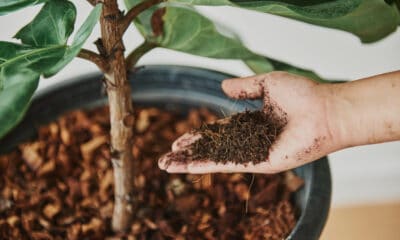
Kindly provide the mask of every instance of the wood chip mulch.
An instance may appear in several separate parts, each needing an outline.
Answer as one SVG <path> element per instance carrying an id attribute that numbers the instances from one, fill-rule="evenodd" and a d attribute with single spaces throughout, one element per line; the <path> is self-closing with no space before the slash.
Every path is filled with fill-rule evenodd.
<path id="1" fill-rule="evenodd" d="M 282 239 L 288 235 L 296 223 L 295 209 L 291 200 L 293 193 L 302 186 L 303 181 L 291 172 L 275 175 L 230 174 L 198 175 L 171 175 L 158 169 L 157 164 L 158 157 L 169 150 L 172 142 L 179 136 L 194 127 L 199 127 L 203 121 L 212 121 L 217 118 L 205 109 L 192 110 L 185 119 L 176 114 L 152 108 L 138 110 L 133 151 L 134 156 L 140 163 L 140 174 L 134 178 L 138 193 L 139 206 L 128 233 L 124 235 L 114 234 L 110 228 L 113 206 L 113 174 L 110 160 L 108 111 L 106 106 L 89 111 L 75 111 L 65 114 L 57 120 L 39 129 L 37 139 L 20 145 L 16 150 L 6 155 L 0 156 L 0 239 L 121 239 L 175 239 L 179 240 L 206 239 Z"/>

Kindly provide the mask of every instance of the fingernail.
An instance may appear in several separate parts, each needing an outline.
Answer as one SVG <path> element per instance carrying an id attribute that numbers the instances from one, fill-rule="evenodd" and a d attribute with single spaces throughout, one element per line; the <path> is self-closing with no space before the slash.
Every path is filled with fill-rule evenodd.
<path id="1" fill-rule="evenodd" d="M 168 155 L 172 154 L 170 153 L 166 153 L 168 154 L 165 154 L 159 158 L 158 163 L 158 167 L 162 170 L 167 170 L 168 165 L 167 163 L 168 159 Z"/>
<path id="2" fill-rule="evenodd" d="M 222 81 L 221 86 L 224 91 L 228 86 L 230 81 L 230 80 L 231 79 L 226 79 Z"/>

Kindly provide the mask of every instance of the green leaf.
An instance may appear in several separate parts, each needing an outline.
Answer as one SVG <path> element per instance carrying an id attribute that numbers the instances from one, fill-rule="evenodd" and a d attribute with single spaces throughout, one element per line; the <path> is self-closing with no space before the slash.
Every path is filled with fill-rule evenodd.
<path id="1" fill-rule="evenodd" d="M 312 1 L 282 0 L 278 1 L 258 0 L 249 1 L 239 0 L 193 0 L 189 1 L 185 0 L 168 0 L 171 2 L 177 2 L 186 4 L 201 5 L 225 5 L 239 7 L 258 11 L 282 16 L 321 26 L 343 30 L 355 34 L 360 38 L 362 42 L 372 42 L 380 39 L 395 31 L 400 20 L 400 16 L 394 5 L 389 5 L 383 0 L 316 0 Z"/>
<path id="2" fill-rule="evenodd" d="M 147 40 L 158 46 L 170 49 L 206 57 L 229 59 L 245 59 L 252 58 L 256 55 L 241 44 L 241 42 L 233 37 L 226 36 L 218 31 L 213 22 L 198 13 L 192 9 L 184 7 L 167 7 L 163 19 L 163 34 L 157 38 L 153 38 L 152 35 L 144 35 Z M 148 32 L 152 31 L 151 27 L 145 31 Z"/>
<path id="3" fill-rule="evenodd" d="M 274 71 L 285 71 L 305 76 L 320 82 L 326 81 L 311 71 L 295 67 L 275 60 L 269 59 L 254 53 L 243 45 L 237 38 L 226 36 L 219 31 L 213 22 L 189 8 L 175 7 L 167 7 L 163 18 L 164 24 L 163 35 L 157 38 L 150 37 L 146 41 L 154 41 L 158 46 L 201 56 L 217 58 L 238 59 L 244 60 L 251 70 L 258 74 Z M 147 32 L 152 31 L 149 28 Z M 233 35 L 231 32 L 229 35 Z"/>
<path id="4" fill-rule="evenodd" d="M 151 37 L 147 41 L 152 41 L 160 47 L 166 48 L 206 57 L 233 59 L 242 59 L 249 67 L 253 71 L 257 74 L 265 73 L 273 71 L 286 71 L 297 74 L 302 75 L 321 82 L 325 81 L 313 72 L 299 68 L 277 61 L 269 59 L 254 53 L 248 49 L 236 38 L 226 36 L 219 31 L 213 22 L 189 8 L 175 7 L 167 7 L 163 18 L 164 24 L 164 31 L 161 37 L 155 39 Z M 145 32 L 151 32 L 150 28 Z"/>
<path id="5" fill-rule="evenodd" d="M 158 39 L 158 45 L 162 47 L 206 57 L 232 59 L 247 59 L 252 58 L 256 55 L 241 44 L 242 43 L 237 39 L 233 37 L 227 36 L 219 32 L 213 22 L 191 9 L 175 7 L 167 7 L 163 18 L 164 22 L 164 31 L 162 37 Z"/>
<path id="6" fill-rule="evenodd" d="M 31 98 L 37 86 L 39 80 L 40 74 L 52 66 L 61 59 L 65 51 L 65 46 L 35 47 L 13 43 L 0 41 L 0 137 L 4 136 L 11 129 L 21 120 L 29 104 Z"/>
<path id="7" fill-rule="evenodd" d="M 63 45 L 67 43 L 68 38 L 71 34 L 73 32 L 76 15 L 76 8 L 71 2 L 64 0 L 53 0 L 46 3 L 41 10 L 33 20 L 19 31 L 19 32 L 14 36 L 22 41 L 22 43 L 34 46 Z"/>
<path id="8" fill-rule="evenodd" d="M 39 48 L 8 42 L 0 41 L 0 90 L 2 90 L 13 83 L 13 79 L 17 78 L 19 82 L 21 77 L 26 76 L 29 80 L 29 73 L 33 76 L 38 76 L 52 66 L 61 59 L 65 51 L 65 46 L 55 46 Z"/>
<path id="9" fill-rule="evenodd" d="M 0 3 L 0 16 L 3 15 L 7 14 L 11 12 L 16 11 L 22 8 L 41 3 L 46 1 L 48 0 L 1 0 Z"/>
<path id="10" fill-rule="evenodd" d="M 68 1 L 62 0 L 53 0 L 46 4 L 32 22 L 26 26 L 15 36 L 25 44 L 19 44 L 0 41 L 0 138 L 10 130 L 21 120 L 29 105 L 30 100 L 34 92 L 37 87 L 40 75 L 49 76 L 56 73 L 73 59 L 79 52 L 82 46 L 89 36 L 97 22 L 101 13 L 102 4 L 96 6 L 75 35 L 73 42 L 71 46 L 66 45 L 68 38 L 73 30 L 76 12 L 74 5 Z"/>
<path id="11" fill-rule="evenodd" d="M 0 70 L 3 71 L 8 68 L 7 72 L 12 75 L 13 71 L 18 72 L 18 69 L 28 68 L 38 73 L 42 73 L 52 66 L 58 61 L 61 59 L 65 52 L 66 46 L 60 45 L 62 46 L 36 47 L 32 47 L 27 45 L 23 45 L 9 42 L 4 42 L 0 41 Z M 5 78 L 9 76 L 0 75 L 0 84 L 4 77 Z M 10 69 L 15 69 L 11 72 Z"/>
<path id="12" fill-rule="evenodd" d="M 268 73 L 266 72 L 275 71 L 283 71 L 302 76 L 315 80 L 317 82 L 326 83 L 330 83 L 340 81 L 342 80 L 338 80 L 324 79 L 322 78 L 312 71 L 300 68 L 289 64 L 268 58 L 260 56 L 259 58 L 249 59 L 251 60 L 245 60 L 246 65 L 251 69 L 257 74 Z"/>
<path id="13" fill-rule="evenodd" d="M 271 59 L 268 59 L 270 63 L 274 66 L 274 71 L 284 71 L 298 75 L 300 75 L 314 80 L 318 82 L 325 83 L 330 83 L 339 81 L 341 80 L 324 79 L 319 76 L 314 72 L 310 70 L 303 69 L 283 62 Z"/>
<path id="14" fill-rule="evenodd" d="M 275 1 L 265 0 L 254 0 L 250 1 L 242 0 L 194 0 L 190 1 L 180 0 L 168 0 L 171 2 L 176 2 L 194 5 L 207 5 L 218 6 L 223 5 L 234 6 L 263 12 L 284 14 L 291 15 L 298 14 L 306 18 L 310 17 L 315 18 L 333 18 L 343 16 L 351 12 L 358 7 L 363 0 L 279 0 Z"/>
<path id="15" fill-rule="evenodd" d="M 39 79 L 39 75 L 35 72 L 28 69 L 24 69 L 15 74 L 11 77 L 7 79 L 7 83 L 0 90 L 0 138 L 1 138 L 21 121 L 28 107 L 33 94 L 37 87 Z"/>
<path id="16" fill-rule="evenodd" d="M 157 8 L 157 6 L 152 6 L 152 7 L 145 11 L 140 14 L 134 21 L 134 23 L 139 31 L 143 36 L 147 36 L 148 39 L 151 35 L 152 37 L 151 18 L 153 14 L 153 13 Z M 142 0 L 124 0 L 125 5 L 127 9 L 130 9 L 140 3 L 144 1 Z"/>
<path id="17" fill-rule="evenodd" d="M 160 47 L 166 48 L 206 57 L 224 59 L 247 59 L 258 58 L 259 56 L 248 49 L 236 38 L 228 35 L 234 35 L 226 29 L 223 31 L 229 34 L 225 34 L 219 32 L 223 29 L 221 26 L 216 27 L 214 23 L 191 8 L 183 6 L 179 7 L 174 7 L 170 6 L 166 8 L 164 16 L 162 17 L 163 23 L 163 34 L 156 38 L 153 36 L 150 21 L 152 15 L 157 8 L 146 11 L 146 18 L 142 18 L 143 21 L 135 23 L 142 29 L 146 29 L 141 32 L 148 41 Z M 137 4 L 141 1 L 135 0 L 125 0 L 128 8 Z"/>
<path id="18" fill-rule="evenodd" d="M 48 77 L 54 75 L 64 67 L 77 56 L 81 49 L 83 45 L 92 32 L 97 23 L 101 13 L 102 8 L 102 4 L 97 4 L 91 12 L 77 32 L 75 34 L 74 39 L 71 46 L 68 46 L 62 59 L 54 66 L 45 72 L 43 76 Z"/>
<path id="19" fill-rule="evenodd" d="M 275 70 L 273 65 L 272 64 L 266 57 L 260 56 L 255 56 L 255 57 L 250 59 L 244 60 L 245 63 L 254 73 L 259 74 L 270 72 Z"/>

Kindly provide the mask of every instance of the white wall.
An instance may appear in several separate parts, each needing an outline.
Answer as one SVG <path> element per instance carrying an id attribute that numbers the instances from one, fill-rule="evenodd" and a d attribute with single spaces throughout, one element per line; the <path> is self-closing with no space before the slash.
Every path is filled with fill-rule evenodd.
<path id="1" fill-rule="evenodd" d="M 307 68 L 313 69 L 322 76 L 329 78 L 348 79 L 356 79 L 376 74 L 400 69 L 400 62 L 398 58 L 400 51 L 400 31 L 396 32 L 378 43 L 362 45 L 358 39 L 350 34 L 335 30 L 326 29 L 274 16 L 226 7 L 200 7 L 200 11 L 209 17 L 237 32 L 248 47 L 258 52 L 268 56 Z M 330 155 L 333 178 L 333 204 L 342 205 L 374 202 L 379 201 L 400 201 L 400 141 L 391 143 L 353 148 L 338 152 Z M 213 60 L 160 49 L 156 49 L 141 60 L 139 64 L 174 64 L 196 66 L 218 70 L 241 76 L 248 75 L 252 73 L 245 65 L 238 61 Z M 34 7 L 9 15 L 0 17 L 0 40 L 9 40 L 17 30 L 30 20 L 38 9 Z M 52 79 L 41 80 L 40 89 L 50 85 L 78 75 L 97 70 L 94 66 L 80 59 L 76 59 L 67 67 Z M 83 0 L 73 0 L 78 8 L 78 26 L 82 22 L 91 7 Z M 141 43 L 141 39 L 136 31 L 132 30 L 125 38 L 127 50 Z M 85 47 L 95 49 L 92 43 L 99 35 L 98 29 L 92 35 Z"/>

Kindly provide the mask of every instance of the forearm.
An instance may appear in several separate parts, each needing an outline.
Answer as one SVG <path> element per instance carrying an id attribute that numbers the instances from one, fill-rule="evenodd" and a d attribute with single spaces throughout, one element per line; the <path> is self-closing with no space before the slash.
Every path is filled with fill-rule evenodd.
<path id="1" fill-rule="evenodd" d="M 327 86 L 322 86 L 328 89 L 328 114 L 332 120 L 331 129 L 332 134 L 338 141 L 339 148 L 343 148 L 352 146 L 379 143 L 389 141 L 400 140 L 400 71 L 369 77 L 368 78 L 355 81 Z"/>

